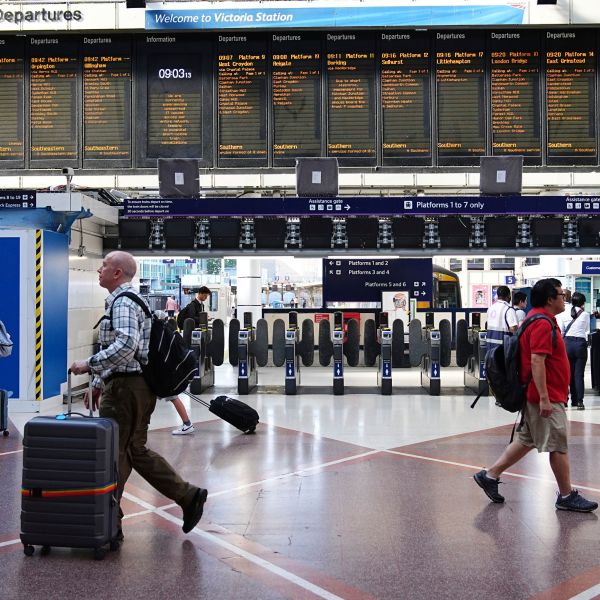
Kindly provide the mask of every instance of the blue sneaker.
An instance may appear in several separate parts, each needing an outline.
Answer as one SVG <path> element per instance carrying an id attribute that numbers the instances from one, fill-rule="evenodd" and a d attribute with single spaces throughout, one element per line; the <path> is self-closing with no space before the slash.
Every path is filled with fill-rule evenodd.
<path id="1" fill-rule="evenodd" d="M 559 493 L 555 505 L 558 510 L 563 510 L 579 512 L 592 512 L 598 508 L 598 503 L 596 502 L 589 501 L 580 495 L 578 491 L 574 489 L 566 498 L 561 498 Z"/>
<path id="2" fill-rule="evenodd" d="M 493 503 L 503 503 L 505 499 L 503 496 L 498 493 L 498 485 L 501 483 L 499 479 L 490 479 L 487 475 L 487 470 L 482 470 L 473 476 L 475 481 L 483 490 Z"/>

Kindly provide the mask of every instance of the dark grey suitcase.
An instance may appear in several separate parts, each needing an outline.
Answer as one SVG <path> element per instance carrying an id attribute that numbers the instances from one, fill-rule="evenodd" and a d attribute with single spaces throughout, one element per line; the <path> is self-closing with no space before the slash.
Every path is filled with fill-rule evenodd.
<path id="1" fill-rule="evenodd" d="M 5 390 L 0 390 L 0 430 L 3 434 L 3 436 L 9 436 L 8 425 L 8 392 Z"/>
<path id="2" fill-rule="evenodd" d="M 23 474 L 22 487 L 21 538 L 26 556 L 34 554 L 34 545 L 41 545 L 44 555 L 53 547 L 92 548 L 96 559 L 103 559 L 105 552 L 104 546 L 109 544 L 112 551 L 118 549 L 117 530 L 118 508 L 117 496 L 118 466 L 118 424 L 111 419 L 90 417 L 71 412 L 71 387 L 69 374 L 68 395 L 70 412 L 54 417 L 37 417 L 25 424 L 23 444 Z"/>

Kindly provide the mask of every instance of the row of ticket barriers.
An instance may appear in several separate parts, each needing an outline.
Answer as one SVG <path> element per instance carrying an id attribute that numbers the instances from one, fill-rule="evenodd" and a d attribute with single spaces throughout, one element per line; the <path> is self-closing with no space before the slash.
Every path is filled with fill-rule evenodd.
<path id="1" fill-rule="evenodd" d="M 285 394 L 294 395 L 301 392 L 301 368 L 312 366 L 317 358 L 319 366 L 332 368 L 331 392 L 335 395 L 343 395 L 348 388 L 344 379 L 345 366 L 359 367 L 361 348 L 364 366 L 377 366 L 376 390 L 383 395 L 392 395 L 394 370 L 421 366 L 421 386 L 431 395 L 441 395 L 441 369 L 451 365 L 453 348 L 455 351 L 455 365 L 464 369 L 464 384 L 467 389 L 485 395 L 488 391 L 485 375 L 486 332 L 480 327 L 480 314 L 471 313 L 471 323 L 464 318 L 456 322 L 454 341 L 450 320 L 444 319 L 434 328 L 432 318 L 426 318 L 425 327 L 420 320 L 411 320 L 406 333 L 404 321 L 397 319 L 390 323 L 386 312 L 378 313 L 378 319 L 367 319 L 364 324 L 363 340 L 361 345 L 358 323 L 354 318 L 344 322 L 343 312 L 333 313 L 333 324 L 327 319 L 317 323 L 318 344 L 315 346 L 315 325 L 312 319 L 305 319 L 299 325 L 297 312 L 287 312 L 287 323 L 281 318 L 274 320 L 269 336 L 269 326 L 265 318 L 252 323 L 252 313 L 245 313 L 242 322 L 234 318 L 229 324 L 228 339 L 229 361 L 232 366 L 237 366 L 237 395 L 248 395 L 258 386 L 259 368 L 271 364 L 276 367 L 283 367 L 282 378 Z M 190 318 L 185 321 L 182 334 L 185 342 L 197 353 L 199 367 L 198 376 L 191 382 L 190 391 L 194 394 L 200 394 L 215 385 L 215 366 L 223 365 L 225 354 L 225 326 L 221 320 L 215 319 L 209 324 L 208 315 L 202 314 L 199 326 Z"/>

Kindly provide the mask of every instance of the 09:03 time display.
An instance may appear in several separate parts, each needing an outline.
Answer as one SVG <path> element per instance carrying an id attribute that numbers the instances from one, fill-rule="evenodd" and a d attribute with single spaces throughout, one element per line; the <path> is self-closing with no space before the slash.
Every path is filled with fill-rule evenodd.
<path id="1" fill-rule="evenodd" d="M 158 70 L 158 75 L 159 79 L 192 79 L 192 71 L 181 68 L 162 68 Z"/>

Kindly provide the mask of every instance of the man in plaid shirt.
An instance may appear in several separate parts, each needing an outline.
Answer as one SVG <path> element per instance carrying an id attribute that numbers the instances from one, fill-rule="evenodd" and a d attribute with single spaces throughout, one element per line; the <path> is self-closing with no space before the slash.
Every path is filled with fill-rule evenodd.
<path id="1" fill-rule="evenodd" d="M 99 339 L 101 350 L 86 360 L 75 361 L 70 368 L 74 374 L 93 373 L 92 398 L 85 397 L 86 408 L 91 401 L 93 408 L 99 407 L 100 416 L 114 419 L 119 424 L 119 500 L 132 469 L 134 469 L 156 489 L 183 508 L 183 531 L 188 534 L 200 520 L 207 497 L 207 490 L 192 485 L 181 478 L 164 458 L 146 447 L 148 427 L 157 399 L 145 382 L 140 365 L 147 362 L 151 323 L 137 303 L 126 297 L 115 299 L 123 291 L 136 292 L 131 283 L 137 269 L 133 256 L 127 252 L 116 251 L 108 254 L 99 269 L 99 284 L 110 292 L 106 300 L 106 312 L 100 326 Z M 111 305 L 113 310 L 111 324 L 109 316 Z M 119 515 L 121 520 L 123 514 L 120 508 Z M 122 532 L 119 525 L 121 540 Z"/>

